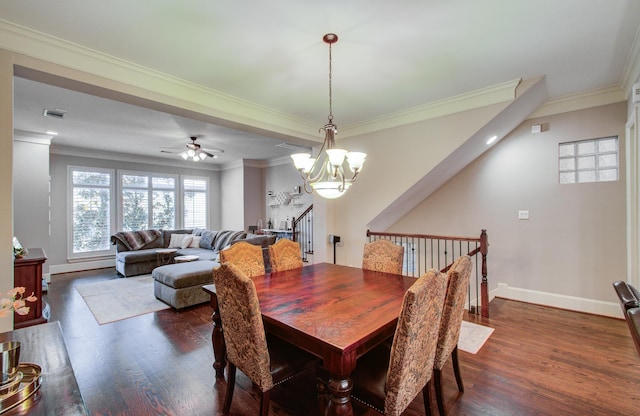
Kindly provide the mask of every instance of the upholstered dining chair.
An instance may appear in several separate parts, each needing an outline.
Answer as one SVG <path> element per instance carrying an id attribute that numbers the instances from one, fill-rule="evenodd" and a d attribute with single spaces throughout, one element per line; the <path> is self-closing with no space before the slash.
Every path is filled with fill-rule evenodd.
<path id="1" fill-rule="evenodd" d="M 446 286 L 445 275 L 432 268 L 420 278 L 406 291 L 392 344 L 384 343 L 359 358 L 351 376 L 353 383 L 352 398 L 365 404 L 383 414 L 395 416 L 400 415 L 422 390 L 426 415 L 431 415 L 430 398 L 430 384 L 445 294 Z"/>
<path id="2" fill-rule="evenodd" d="M 401 275 L 403 266 L 404 247 L 393 243 L 389 240 L 382 239 L 367 243 L 364 246 L 362 269 L 391 273 Z"/>
<path id="3" fill-rule="evenodd" d="M 441 416 L 445 415 L 441 377 L 442 369 L 450 356 L 451 357 L 455 376 L 459 391 L 464 393 L 464 388 L 460 372 L 458 357 L 458 343 L 464 310 L 465 299 L 469 285 L 469 281 L 472 268 L 472 263 L 469 256 L 462 256 L 456 260 L 447 272 L 447 289 L 444 306 L 434 364 L 434 384 L 438 409 Z"/>
<path id="4" fill-rule="evenodd" d="M 235 385 L 236 368 L 238 368 L 261 390 L 260 415 L 267 416 L 269 412 L 270 392 L 273 387 L 314 368 L 320 362 L 317 358 L 276 337 L 267 337 L 264 328 L 259 303 L 254 283 L 237 267 L 232 264 L 224 263 L 213 271 L 213 275 L 225 342 L 228 362 L 228 375 L 227 388 L 223 410 L 224 415 L 229 414 Z"/>
<path id="5" fill-rule="evenodd" d="M 304 267 L 301 255 L 300 243 L 285 238 L 281 238 L 275 243 L 269 246 L 269 251 L 271 267 L 271 272 L 275 272 Z"/>
<path id="6" fill-rule="evenodd" d="M 219 252 L 220 259 L 220 263 L 229 263 L 233 264 L 237 267 L 248 277 L 252 277 L 265 274 L 265 265 L 261 246 L 242 241 L 240 241 Z"/>

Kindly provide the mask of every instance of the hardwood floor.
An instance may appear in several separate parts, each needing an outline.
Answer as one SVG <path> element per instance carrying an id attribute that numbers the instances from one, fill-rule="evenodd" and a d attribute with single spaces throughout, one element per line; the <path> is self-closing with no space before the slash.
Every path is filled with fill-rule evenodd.
<path id="1" fill-rule="evenodd" d="M 491 319 L 469 316 L 465 319 L 496 328 L 493 334 L 477 355 L 459 352 L 465 394 L 458 394 L 450 362 L 442 372 L 447 415 L 634 415 L 640 405 L 640 361 L 624 321 L 494 298 L 490 306 Z M 60 321 L 70 358 L 86 405 L 92 415 L 162 415 L 191 416 L 219 414 L 227 383 L 215 379 L 212 362 L 210 307 L 206 304 L 178 312 L 170 309 L 104 325 L 98 324 L 75 288 L 78 284 L 117 278 L 114 268 L 54 276 L 45 300 L 51 305 L 51 319 Z M 272 394 L 271 415 L 309 415 L 317 412 L 314 375 L 277 387 Z M 238 373 L 231 415 L 252 416 L 258 413 L 258 395 L 244 374 Z M 423 415 L 422 397 L 418 395 L 404 415 Z M 355 405 L 354 413 L 359 416 L 372 416 L 378 413 Z M 432 408 L 435 416 L 438 410 L 433 399 Z"/>

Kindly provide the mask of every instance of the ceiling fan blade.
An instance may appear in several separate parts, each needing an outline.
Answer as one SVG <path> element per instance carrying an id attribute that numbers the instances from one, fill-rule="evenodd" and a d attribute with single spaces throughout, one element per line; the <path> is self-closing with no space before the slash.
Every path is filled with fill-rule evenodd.
<path id="1" fill-rule="evenodd" d="M 160 147 L 160 152 L 163 153 L 169 153 L 173 154 L 181 152 L 183 150 L 185 150 L 182 147 L 178 148 L 164 147 Z"/>

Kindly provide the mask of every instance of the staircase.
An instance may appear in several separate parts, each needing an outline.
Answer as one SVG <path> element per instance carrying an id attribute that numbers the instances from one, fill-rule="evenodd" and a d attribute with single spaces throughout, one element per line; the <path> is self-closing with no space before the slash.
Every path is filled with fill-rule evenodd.
<path id="1" fill-rule="evenodd" d="M 301 249 L 302 258 L 303 262 L 309 262 L 309 256 L 313 256 L 313 204 L 311 204 L 300 216 L 292 221 L 292 231 L 293 241 L 299 242 Z"/>

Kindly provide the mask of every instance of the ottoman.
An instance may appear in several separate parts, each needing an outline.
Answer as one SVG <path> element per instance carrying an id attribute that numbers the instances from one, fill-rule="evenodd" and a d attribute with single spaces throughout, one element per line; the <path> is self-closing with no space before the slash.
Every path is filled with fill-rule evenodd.
<path id="1" fill-rule="evenodd" d="M 154 294 L 156 298 L 164 302 L 177 309 L 181 309 L 187 307 L 203 303 L 209 302 L 210 296 L 202 290 L 202 286 L 213 283 L 213 269 L 219 265 L 217 262 L 203 260 L 166 265 L 154 268 L 152 272 L 152 276 L 154 280 Z"/>

